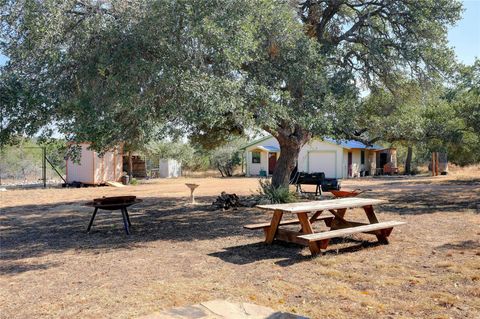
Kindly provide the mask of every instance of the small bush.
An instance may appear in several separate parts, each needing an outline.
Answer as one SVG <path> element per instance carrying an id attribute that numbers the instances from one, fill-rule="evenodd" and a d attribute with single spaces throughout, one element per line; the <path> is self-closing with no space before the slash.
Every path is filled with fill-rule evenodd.
<path id="1" fill-rule="evenodd" d="M 411 169 L 410 174 L 413 175 L 417 175 L 421 173 L 419 168 L 416 166 L 415 166 Z"/>
<path id="2" fill-rule="evenodd" d="M 136 178 L 132 178 L 130 182 L 131 185 L 138 185 L 139 183 L 137 179 Z"/>
<path id="3" fill-rule="evenodd" d="M 234 168 L 241 163 L 241 153 L 236 145 L 225 145 L 214 150 L 211 156 L 211 162 L 214 167 L 220 171 L 222 177 L 231 177 L 233 174 Z"/>
<path id="4" fill-rule="evenodd" d="M 281 203 L 285 203 L 296 202 L 297 198 L 295 193 L 291 192 L 287 186 L 274 187 L 269 180 L 265 179 L 264 180 L 260 179 L 259 182 L 260 186 L 258 190 L 260 197 L 269 200 L 273 204 Z"/>

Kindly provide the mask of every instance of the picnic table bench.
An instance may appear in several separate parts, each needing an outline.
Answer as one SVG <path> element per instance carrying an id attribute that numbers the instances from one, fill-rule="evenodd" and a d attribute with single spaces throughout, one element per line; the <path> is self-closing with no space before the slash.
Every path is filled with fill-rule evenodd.
<path id="1" fill-rule="evenodd" d="M 326 249 L 331 238 L 340 237 L 358 233 L 364 233 L 376 235 L 378 241 L 384 244 L 388 244 L 388 238 L 394 227 L 405 224 L 405 222 L 395 221 L 379 222 L 372 206 L 387 202 L 386 200 L 363 198 L 343 198 L 330 200 L 303 202 L 285 204 L 257 205 L 256 207 L 273 213 L 272 219 L 269 223 L 265 223 L 245 225 L 244 228 L 253 230 L 258 229 L 263 229 L 265 233 L 265 239 L 266 243 L 271 244 L 274 239 L 298 244 L 308 246 L 313 255 L 320 253 L 322 249 Z M 363 208 L 369 223 L 361 223 L 346 220 L 345 217 L 347 210 L 353 208 Z M 314 232 L 312 225 L 318 221 L 323 221 L 330 230 L 321 232 Z M 296 231 L 280 228 L 280 226 L 300 224 L 300 230 Z M 282 221 L 284 213 L 296 215 L 297 219 L 293 219 Z M 309 219 L 309 214 L 313 214 L 310 218 Z M 329 212 L 324 215 L 323 212 Z"/>

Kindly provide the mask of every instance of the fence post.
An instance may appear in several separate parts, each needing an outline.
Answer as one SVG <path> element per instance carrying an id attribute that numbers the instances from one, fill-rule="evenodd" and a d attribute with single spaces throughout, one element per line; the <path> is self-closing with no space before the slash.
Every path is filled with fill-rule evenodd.
<path id="1" fill-rule="evenodd" d="M 46 188 L 46 147 L 42 147 L 42 171 L 43 187 Z"/>

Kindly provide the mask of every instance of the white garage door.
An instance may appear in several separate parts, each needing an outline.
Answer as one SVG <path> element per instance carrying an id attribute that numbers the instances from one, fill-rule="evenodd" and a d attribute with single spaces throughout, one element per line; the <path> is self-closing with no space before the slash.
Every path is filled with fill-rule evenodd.
<path id="1" fill-rule="evenodd" d="M 309 173 L 320 172 L 325 172 L 325 177 L 330 178 L 336 178 L 336 152 L 310 152 L 308 156 L 308 167 Z"/>

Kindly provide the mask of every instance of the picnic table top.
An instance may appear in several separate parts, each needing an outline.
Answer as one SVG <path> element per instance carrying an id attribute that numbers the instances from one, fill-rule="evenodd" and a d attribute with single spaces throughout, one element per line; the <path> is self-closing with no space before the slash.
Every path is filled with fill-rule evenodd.
<path id="1" fill-rule="evenodd" d="M 315 201 L 280 204 L 258 205 L 255 207 L 262 209 L 272 211 L 278 211 L 294 213 L 306 212 L 310 212 L 324 210 L 361 207 L 380 204 L 388 202 L 387 200 L 364 198 L 360 198 L 344 198 L 328 200 Z"/>

